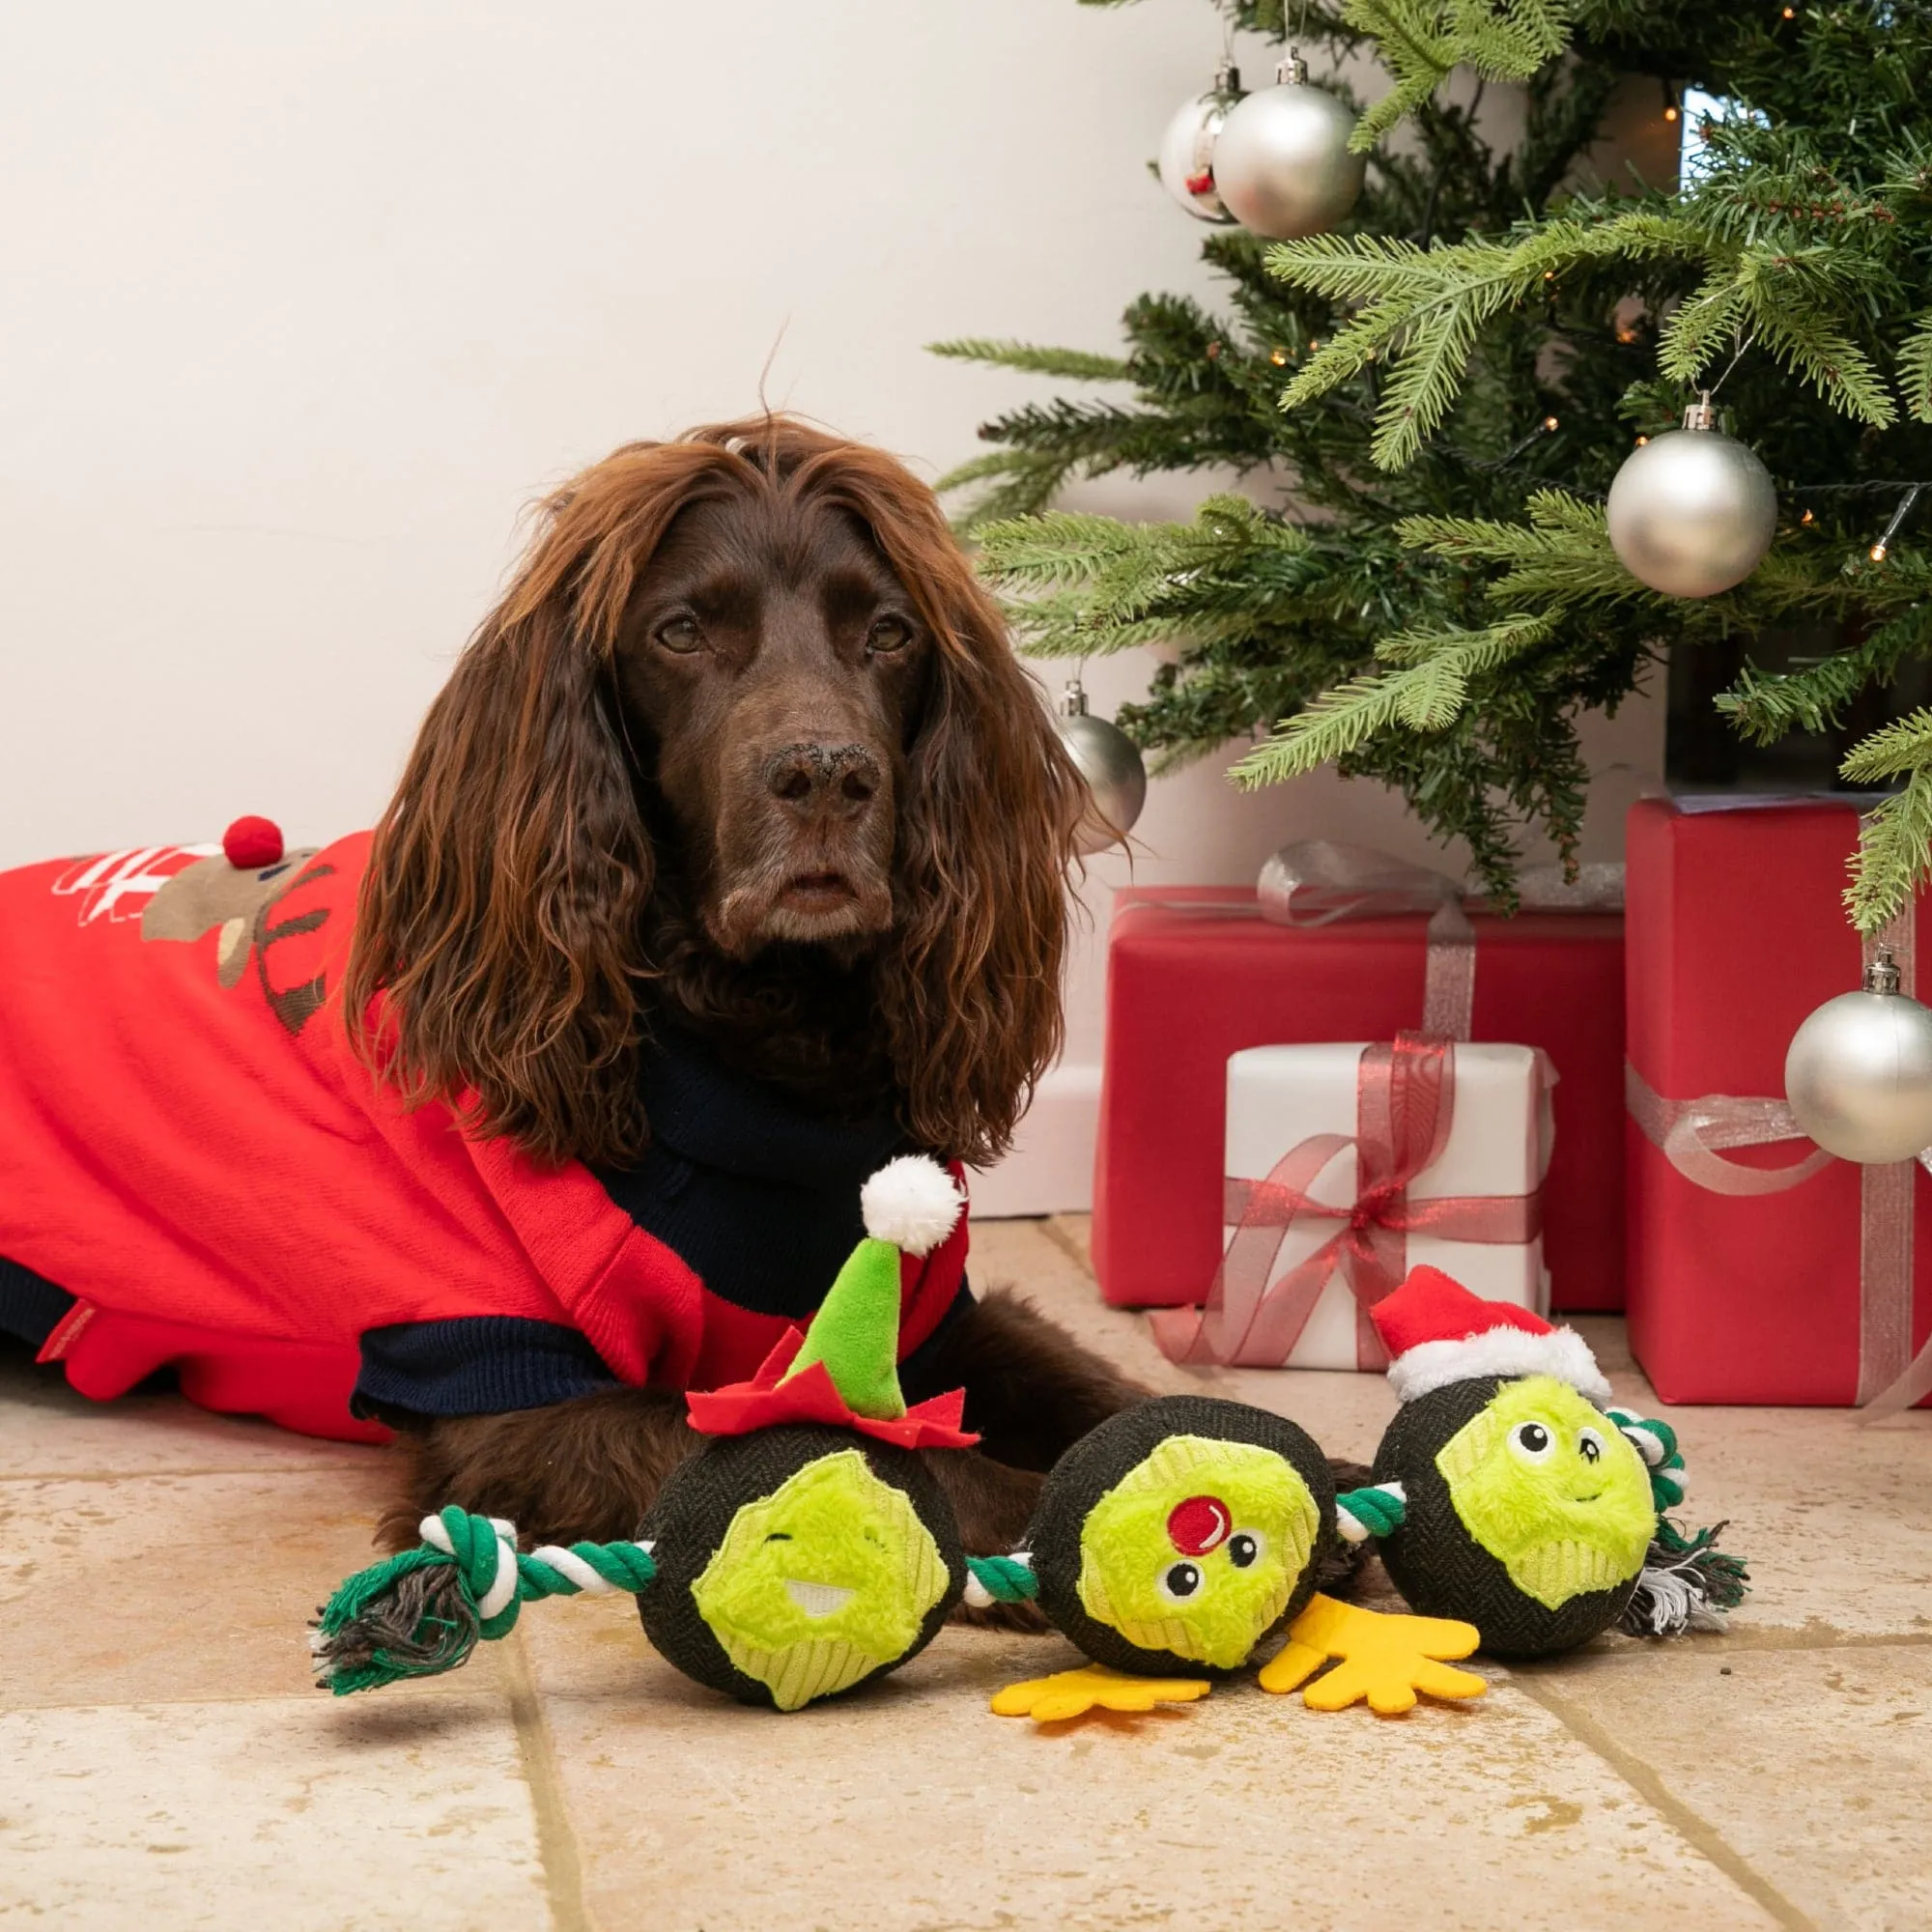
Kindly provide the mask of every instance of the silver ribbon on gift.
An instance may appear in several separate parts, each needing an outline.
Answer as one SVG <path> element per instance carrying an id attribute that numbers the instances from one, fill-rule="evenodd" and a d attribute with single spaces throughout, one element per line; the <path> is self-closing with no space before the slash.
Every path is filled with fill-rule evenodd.
<path id="1" fill-rule="evenodd" d="M 1785 1100 L 1712 1094 L 1686 1101 L 1660 1096 L 1634 1065 L 1626 1063 L 1627 1107 L 1641 1132 L 1686 1179 L 1708 1191 L 1734 1196 L 1762 1196 L 1797 1188 L 1837 1158 L 1808 1140 Z M 1922 1164 L 1932 1173 L 1932 1148 L 1912 1160 L 1861 1168 L 1861 1295 L 1860 1368 L 1856 1401 L 1868 1422 L 1913 1407 L 1932 1391 L 1932 1341 L 1914 1358 L 1911 1345 L 1913 1307 L 1914 1167 Z M 1890 951 L 1899 969 L 1901 991 L 1911 996 L 1915 985 L 1915 923 L 1909 907 L 1863 946 L 1867 965 L 1881 946 Z M 1800 1159 L 1775 1168 L 1748 1167 L 1723 1158 L 1725 1151 L 1775 1146 L 1802 1142 L 1811 1150 Z"/>
<path id="2" fill-rule="evenodd" d="M 1481 907 L 1453 877 L 1425 867 L 1405 863 L 1378 849 L 1331 840 L 1305 840 L 1285 845 L 1265 862 L 1258 882 L 1259 910 L 1264 919 L 1289 927 L 1311 928 L 1347 921 L 1428 914 L 1425 989 L 1421 1030 L 1464 1042 L 1471 1037 L 1477 942 L 1464 900 Z M 1526 868 L 1518 881 L 1520 907 L 1532 911 L 1622 911 L 1624 892 L 1624 866 L 1599 863 L 1580 867 L 1572 880 L 1557 864 Z"/>

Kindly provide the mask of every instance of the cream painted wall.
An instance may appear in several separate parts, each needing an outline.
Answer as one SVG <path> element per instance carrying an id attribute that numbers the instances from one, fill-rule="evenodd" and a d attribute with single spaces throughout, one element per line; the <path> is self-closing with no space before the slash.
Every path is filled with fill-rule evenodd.
<path id="1" fill-rule="evenodd" d="M 1111 347 L 1121 306 L 1144 288 L 1205 289 L 1194 226 L 1168 204 L 1142 167 L 1171 108 L 1205 80 L 1218 45 L 1214 14 L 1192 0 L 1100 12 L 1059 0 L 744 0 L 710 9 L 660 0 L 78 0 L 0 19 L 0 862 L 212 834 L 240 811 L 267 811 L 305 840 L 369 821 L 390 786 L 416 720 L 512 557 L 520 505 L 611 444 L 751 408 L 769 356 L 768 397 L 895 449 L 929 476 L 973 451 L 976 421 L 1041 386 L 925 357 L 925 340 L 972 331 Z M 1417 832 L 1378 789 L 1321 779 L 1243 800 L 1206 768 L 1156 784 L 1142 826 L 1141 879 L 1244 879 L 1281 838 L 1326 831 L 1416 850 Z M 1124 861 L 1101 861 L 1086 893 L 1095 929 L 1072 965 L 1068 1059 L 986 1206 L 1075 1207 L 1084 1199 L 1100 1039 L 1101 932 Z M 1094 497 L 1135 514 L 1185 513 L 1199 490 L 1172 477 Z M 1654 764 L 1655 721 L 1642 709 L 1605 740 L 1607 754 Z M 1088 683 L 1106 704 L 1140 688 L 1145 661 L 1094 666 Z"/>

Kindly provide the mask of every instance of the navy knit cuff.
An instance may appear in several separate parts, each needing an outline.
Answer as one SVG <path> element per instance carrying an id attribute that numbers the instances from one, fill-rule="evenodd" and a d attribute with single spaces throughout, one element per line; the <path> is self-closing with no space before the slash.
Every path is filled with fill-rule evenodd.
<path id="1" fill-rule="evenodd" d="M 532 1319 L 491 1316 L 394 1324 L 366 1331 L 360 1339 L 361 1366 L 350 1408 L 358 1418 L 388 1409 L 439 1417 L 477 1415 L 546 1406 L 616 1385 L 616 1379 L 585 1337 L 571 1328 Z"/>
<path id="2" fill-rule="evenodd" d="M 77 1297 L 19 1264 L 0 1257 L 0 1331 L 11 1334 L 40 1350 L 75 1303 Z"/>

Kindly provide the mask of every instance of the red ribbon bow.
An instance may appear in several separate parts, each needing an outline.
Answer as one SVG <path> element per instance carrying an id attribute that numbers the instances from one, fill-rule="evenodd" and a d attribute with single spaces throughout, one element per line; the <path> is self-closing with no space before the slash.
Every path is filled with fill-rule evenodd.
<path id="1" fill-rule="evenodd" d="M 1520 1196 L 1438 1197 L 1410 1202 L 1406 1189 L 1444 1151 L 1453 1122 L 1454 1042 L 1436 1036 L 1403 1032 L 1393 1042 L 1365 1046 L 1358 1066 L 1356 1134 L 1314 1134 L 1289 1150 L 1263 1181 L 1227 1178 L 1225 1218 L 1236 1224 L 1204 1308 L 1157 1311 L 1149 1317 L 1160 1348 L 1175 1362 L 1274 1367 L 1285 1365 L 1330 1279 L 1340 1268 L 1355 1299 L 1357 1366 L 1365 1370 L 1384 1369 L 1389 1358 L 1369 1318 L 1369 1309 L 1398 1287 L 1406 1271 L 1406 1236 L 1414 1231 L 1481 1243 L 1522 1244 L 1541 1232 L 1541 1189 Z M 1352 1205 L 1336 1206 L 1314 1199 L 1308 1190 L 1333 1158 L 1351 1144 L 1356 1149 L 1357 1191 Z M 1289 1229 L 1309 1220 L 1339 1220 L 1344 1224 L 1316 1250 L 1270 1284 L 1270 1274 Z"/>

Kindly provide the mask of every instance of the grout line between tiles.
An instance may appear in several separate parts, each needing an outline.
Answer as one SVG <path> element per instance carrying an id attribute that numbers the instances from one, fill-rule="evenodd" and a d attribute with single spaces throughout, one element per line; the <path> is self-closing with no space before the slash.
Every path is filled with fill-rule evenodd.
<path id="1" fill-rule="evenodd" d="M 578 1839 L 569 1820 L 552 1734 L 538 1695 L 520 1633 L 512 1633 L 500 1649 L 509 1688 L 509 1700 L 525 1776 L 530 1792 L 537 1829 L 539 1852 L 552 1909 L 554 1932 L 597 1932 L 584 1899 L 582 1860 Z"/>
<path id="2" fill-rule="evenodd" d="M 14 1703 L 0 1701 L 0 1715 L 104 1712 L 261 1704 L 305 1705 L 312 1708 L 326 1700 L 327 1694 L 311 1686 L 301 1690 L 233 1691 L 211 1691 L 189 1695 L 140 1695 L 118 1698 L 86 1697 L 51 1702 Z M 503 1690 L 480 1684 L 467 1684 L 456 1690 L 437 1695 L 440 1702 L 445 1695 L 451 1704 L 465 1703 L 485 1704 L 502 1696 Z"/>
<path id="3" fill-rule="evenodd" d="M 1682 1838 L 1763 1908 L 1786 1932 L 1820 1932 L 1818 1924 L 1757 1871 L 1710 1822 L 1672 1793 L 1658 1771 L 1619 1744 L 1604 1726 L 1548 1685 L 1519 1674 L 1512 1679 L 1514 1688 L 1545 1709 L 1621 1777 Z"/>
<path id="4" fill-rule="evenodd" d="M 1723 1657 L 1734 1654 L 1811 1652 L 1932 1646 L 1932 1632 L 1921 1628 L 1908 1632 L 1843 1632 L 1828 1625 L 1816 1623 L 1803 1626 L 1772 1626 L 1734 1629 L 1710 1638 L 1711 1649 L 1680 1649 L 1663 1651 L 1662 1661 L 1680 1665 L 1695 1662 L 1720 1662 Z M 1614 1668 L 1634 1661 L 1655 1664 L 1660 1661 L 1660 1651 L 1640 1643 L 1594 1651 L 1589 1659 L 1593 1667 Z"/>

